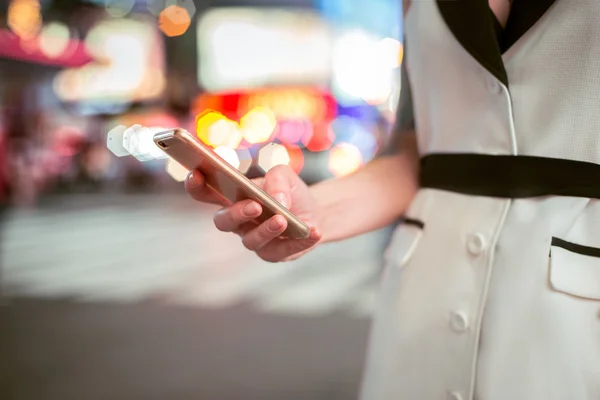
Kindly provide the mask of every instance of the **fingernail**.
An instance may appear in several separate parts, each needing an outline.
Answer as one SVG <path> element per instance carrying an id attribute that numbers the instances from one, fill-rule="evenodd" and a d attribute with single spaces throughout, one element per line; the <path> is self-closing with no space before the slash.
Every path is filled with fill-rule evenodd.
<path id="1" fill-rule="evenodd" d="M 270 231 L 275 232 L 279 230 L 283 225 L 283 223 L 280 217 L 274 217 L 269 222 L 268 227 Z"/>
<path id="2" fill-rule="evenodd" d="M 199 185 L 200 184 L 200 180 L 197 175 L 193 172 L 192 172 L 188 174 L 188 185 L 191 187 L 195 187 Z"/>
<path id="3" fill-rule="evenodd" d="M 257 204 L 253 202 L 250 202 L 243 207 L 242 212 L 246 217 L 252 217 L 256 215 L 260 212 L 260 210 Z"/>
<path id="4" fill-rule="evenodd" d="M 288 207 L 288 204 L 287 197 L 284 193 L 280 192 L 275 194 L 274 197 L 282 206 L 287 207 Z"/>

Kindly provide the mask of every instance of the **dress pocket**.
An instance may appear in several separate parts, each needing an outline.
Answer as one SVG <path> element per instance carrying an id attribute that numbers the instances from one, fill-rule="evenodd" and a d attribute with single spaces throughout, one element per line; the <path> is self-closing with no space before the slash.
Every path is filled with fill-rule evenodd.
<path id="1" fill-rule="evenodd" d="M 549 280 L 552 288 L 560 292 L 587 299 L 600 300 L 600 248 L 585 246 L 566 241 L 558 238 L 553 238 L 551 243 Z"/>
<path id="2" fill-rule="evenodd" d="M 422 237 L 425 225 L 422 221 L 414 219 L 407 218 L 397 227 L 392 235 L 390 243 L 385 252 L 384 257 L 386 264 L 395 266 L 401 268 L 407 265 L 414 254 Z"/>

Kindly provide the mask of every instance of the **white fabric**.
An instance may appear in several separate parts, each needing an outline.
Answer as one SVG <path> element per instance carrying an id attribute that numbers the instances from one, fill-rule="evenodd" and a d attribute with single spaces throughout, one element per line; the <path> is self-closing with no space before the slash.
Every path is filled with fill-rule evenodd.
<path id="1" fill-rule="evenodd" d="M 365 400 L 432 400 L 436 399 L 491 400 L 600 400 L 600 282 L 600 260 L 551 246 L 552 237 L 587 246 L 600 247 L 600 202 L 584 198 L 550 197 L 514 200 L 469 196 L 423 188 L 410 206 L 406 216 L 425 222 L 424 231 L 417 233 L 414 226 L 400 226 L 390 245 L 379 308 L 375 317 L 361 398 Z M 505 55 L 511 91 L 502 85 L 461 47 L 445 24 L 434 1 L 414 1 L 407 16 L 408 63 L 421 153 L 456 152 L 539 155 L 600 163 L 600 0 L 558 0 L 540 21 Z"/>
<path id="2" fill-rule="evenodd" d="M 553 289 L 575 296 L 592 300 L 600 300 L 600 258 L 598 257 L 579 254 L 560 247 L 553 247 L 551 252 L 549 280 Z"/>

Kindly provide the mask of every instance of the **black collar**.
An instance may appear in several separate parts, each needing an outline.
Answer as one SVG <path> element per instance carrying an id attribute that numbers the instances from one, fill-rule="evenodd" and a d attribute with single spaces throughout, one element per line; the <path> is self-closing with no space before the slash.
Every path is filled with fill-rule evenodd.
<path id="1" fill-rule="evenodd" d="M 544 13 L 548 10 L 555 0 L 514 0 L 501 44 L 497 39 L 494 27 L 494 15 L 490 11 L 487 0 L 461 0 L 455 1 L 437 0 L 437 4 L 442 16 L 452 33 L 463 47 L 485 68 L 504 84 L 508 86 L 508 79 L 502 58 L 502 52 L 513 44 L 534 25 Z"/>

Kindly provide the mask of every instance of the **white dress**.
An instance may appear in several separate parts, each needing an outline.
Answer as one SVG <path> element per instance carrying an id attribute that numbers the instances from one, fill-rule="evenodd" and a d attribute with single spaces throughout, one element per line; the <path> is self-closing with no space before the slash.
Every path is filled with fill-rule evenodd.
<path id="1" fill-rule="evenodd" d="M 414 0 L 406 17 L 407 60 L 419 149 L 423 162 L 424 185 L 405 214 L 410 221 L 397 227 L 387 252 L 379 306 L 375 316 L 361 396 L 362 400 L 600 400 L 600 201 L 600 29 L 600 0 L 559 0 L 502 56 L 505 78 L 478 59 L 478 49 L 460 41 L 461 34 L 445 20 L 439 4 L 445 0 Z"/>

